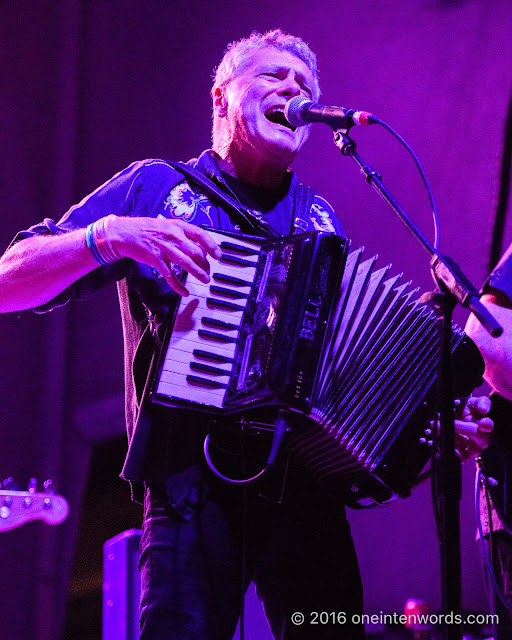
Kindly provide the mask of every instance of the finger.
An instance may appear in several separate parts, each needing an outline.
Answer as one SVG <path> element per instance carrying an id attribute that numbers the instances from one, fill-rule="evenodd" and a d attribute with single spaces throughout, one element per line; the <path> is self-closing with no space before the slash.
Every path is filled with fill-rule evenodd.
<path id="1" fill-rule="evenodd" d="M 477 420 L 477 422 L 480 431 L 487 432 L 489 433 L 493 431 L 494 427 L 494 421 L 489 417 L 484 417 Z"/>
<path id="2" fill-rule="evenodd" d="M 162 278 L 168 283 L 175 292 L 182 296 L 188 296 L 189 292 L 178 276 L 175 271 L 175 264 L 171 261 L 164 259 L 160 250 L 155 246 L 153 250 L 154 261 L 148 264 L 156 269 L 156 273 L 159 273 Z"/>
<path id="3" fill-rule="evenodd" d="M 170 264 L 167 264 L 164 260 L 159 260 L 156 267 L 162 276 L 171 287 L 174 291 L 183 297 L 189 296 L 189 291 L 176 275 Z"/>
<path id="4" fill-rule="evenodd" d="M 470 443 L 470 438 L 466 436 L 460 434 L 456 434 L 455 439 L 455 446 L 460 452 L 464 452 L 469 447 Z"/>
<path id="5" fill-rule="evenodd" d="M 478 447 L 473 447 L 471 444 L 466 453 L 466 458 L 464 462 L 472 458 L 475 458 L 479 456 L 482 450 L 482 448 Z"/>
<path id="6" fill-rule="evenodd" d="M 475 422 L 471 421 L 459 420 L 455 420 L 455 431 L 462 435 L 466 435 L 470 436 L 479 433 L 489 434 L 493 431 L 494 423 L 489 417 L 485 417 Z"/>
<path id="7" fill-rule="evenodd" d="M 186 235 L 200 244 L 210 256 L 218 260 L 221 258 L 222 252 L 219 246 L 208 232 L 201 228 L 190 224 L 190 229 L 188 226 L 185 230 Z"/>
<path id="8" fill-rule="evenodd" d="M 174 236 L 167 239 L 159 248 L 159 253 L 158 258 L 167 264 L 176 264 L 203 283 L 207 284 L 210 280 L 209 274 L 210 270 L 210 265 L 202 248 L 197 244 L 189 240 L 184 234 L 180 234 L 181 237 Z"/>
<path id="9" fill-rule="evenodd" d="M 456 446 L 454 450 L 455 451 L 455 455 L 459 457 L 461 462 L 463 463 L 468 461 L 469 457 L 468 450 L 468 446 L 463 443 L 460 443 L 462 444 Z"/>
<path id="10" fill-rule="evenodd" d="M 479 446 L 475 446 L 473 442 L 469 441 L 467 442 L 461 441 L 456 444 L 455 450 L 454 448 L 456 454 L 460 459 L 462 463 L 467 462 L 470 458 L 478 456 L 482 449 L 483 448 Z"/>
<path id="11" fill-rule="evenodd" d="M 465 410 L 469 410 L 474 414 L 484 415 L 488 414 L 491 408 L 491 402 L 489 398 L 485 396 L 481 396 L 477 397 L 473 397 L 469 398 L 466 404 Z"/>
<path id="12" fill-rule="evenodd" d="M 469 457 L 476 457 L 480 455 L 483 450 L 489 446 L 489 442 L 485 441 L 472 441 L 469 445 L 467 451 Z"/>
<path id="13" fill-rule="evenodd" d="M 189 291 L 185 286 L 174 273 L 171 268 L 169 277 L 165 277 L 166 280 L 176 293 L 183 297 L 189 297 Z"/>
<path id="14" fill-rule="evenodd" d="M 177 237 L 171 237 L 168 245 L 164 244 L 162 248 L 162 257 L 173 262 L 178 262 L 179 258 L 184 255 L 191 259 L 199 268 L 207 274 L 210 272 L 210 265 L 206 256 L 206 252 L 202 246 L 196 242 L 191 240 L 184 233 Z"/>
<path id="15" fill-rule="evenodd" d="M 194 253 L 189 253 L 189 247 L 185 249 L 181 247 L 177 249 L 184 255 L 191 260 L 193 265 L 207 276 L 206 282 L 209 282 L 210 278 L 209 276 L 210 272 L 210 264 L 207 258 L 205 253 L 201 250 L 199 254 L 196 250 Z M 191 273 L 189 269 L 185 269 L 190 273 Z"/>
<path id="16" fill-rule="evenodd" d="M 170 252 L 169 250 L 169 261 L 175 263 L 181 267 L 189 274 L 204 284 L 210 283 L 209 268 L 209 264 L 207 262 L 208 271 L 206 270 L 192 258 L 187 255 L 175 247 L 174 246 Z"/>
<path id="17" fill-rule="evenodd" d="M 455 420 L 455 429 L 456 433 L 463 437 L 474 435 L 478 434 L 479 425 L 474 422 L 470 422 L 459 420 Z"/>
<path id="18" fill-rule="evenodd" d="M 455 438 L 455 446 L 462 452 L 469 449 L 474 452 L 480 452 L 489 445 L 491 436 L 489 432 L 475 431 L 468 431 L 463 432 L 458 429 Z M 466 428 L 467 423 L 463 423 Z"/>

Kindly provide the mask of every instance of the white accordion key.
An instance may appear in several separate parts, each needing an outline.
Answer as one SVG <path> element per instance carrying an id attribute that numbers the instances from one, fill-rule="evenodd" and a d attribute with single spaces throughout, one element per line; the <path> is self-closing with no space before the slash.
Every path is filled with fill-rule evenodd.
<path id="1" fill-rule="evenodd" d="M 221 248 L 223 256 L 218 260 L 209 258 L 211 279 L 207 285 L 191 278 L 186 281 L 191 296 L 180 299 L 172 333 L 162 365 L 156 393 L 175 399 L 221 408 L 232 371 L 241 322 L 256 272 L 259 254 L 259 246 L 245 240 L 209 231 Z"/>

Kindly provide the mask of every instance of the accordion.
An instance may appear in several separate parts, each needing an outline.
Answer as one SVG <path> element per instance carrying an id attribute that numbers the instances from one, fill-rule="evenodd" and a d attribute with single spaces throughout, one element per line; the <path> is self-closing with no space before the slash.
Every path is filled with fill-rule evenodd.
<path id="1" fill-rule="evenodd" d="M 156 370 L 151 397 L 156 403 L 225 415 L 272 407 L 285 410 L 291 430 L 288 446 L 319 482 L 347 492 L 351 506 L 369 506 L 407 496 L 431 455 L 435 442 L 429 423 L 434 414 L 433 396 L 438 366 L 438 328 L 434 310 L 418 301 L 410 282 L 402 283 L 400 275 L 390 276 L 390 265 L 377 269 L 375 257 L 363 261 L 362 248 L 350 253 L 347 239 L 319 231 L 270 240 L 208 229 L 221 248 L 222 258 L 211 262 L 211 281 L 207 285 L 191 279 L 187 284 L 191 296 L 181 298 L 172 318 Z M 455 326 L 451 345 L 457 372 L 456 396 L 467 396 L 479 382 L 483 373 L 483 361 L 475 345 Z"/>

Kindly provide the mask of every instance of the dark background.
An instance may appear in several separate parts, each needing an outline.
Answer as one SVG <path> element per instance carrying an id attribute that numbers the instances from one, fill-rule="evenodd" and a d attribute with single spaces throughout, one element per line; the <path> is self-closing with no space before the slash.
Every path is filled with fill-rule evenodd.
<path id="1" fill-rule="evenodd" d="M 506 117 L 512 85 L 512 7 L 509 0 L 365 0 L 350 4 L 327 0 L 319 5 L 303 0 L 288 2 L 229 0 L 222 3 L 162 1 L 38 0 L 0 3 L 1 59 L 0 115 L 2 128 L 0 187 L 1 203 L 0 246 L 3 250 L 18 231 L 46 217 L 58 219 L 68 207 L 132 161 L 150 156 L 186 160 L 210 145 L 211 113 L 209 94 L 211 74 L 229 41 L 278 26 L 305 39 L 318 54 L 323 102 L 370 110 L 396 128 L 418 152 L 436 195 L 441 219 L 441 249 L 451 255 L 478 286 L 484 278 L 496 205 Z M 67 605 L 66 639 L 100 639 L 102 542 L 127 528 L 140 526 L 140 508 L 129 501 L 129 488 L 118 479 L 124 453 L 122 347 L 118 306 L 114 288 L 42 316 L 27 312 L 0 316 L 0 430 L 0 473 L 26 483 L 32 475 L 43 481 L 50 476 L 72 507 L 68 520 L 58 527 L 36 522 L 1 534 L 0 600 L 2 637 L 16 640 L 61 638 Z M 350 513 L 366 586 L 366 609 L 371 613 L 401 611 L 406 597 L 421 596 L 440 606 L 439 559 L 427 485 L 407 500 L 378 510 Z M 331 201 L 355 246 L 363 245 L 425 288 L 431 287 L 427 257 L 358 174 L 358 169 L 333 146 L 329 129 L 318 124 L 296 167 L 301 177 Z M 385 130 L 374 127 L 353 132 L 361 154 L 379 170 L 406 210 L 432 239 L 428 200 L 411 160 Z M 471 463 L 465 469 L 462 511 L 464 606 L 488 613 L 474 538 Z M 505 241 L 512 239 L 508 225 Z"/>

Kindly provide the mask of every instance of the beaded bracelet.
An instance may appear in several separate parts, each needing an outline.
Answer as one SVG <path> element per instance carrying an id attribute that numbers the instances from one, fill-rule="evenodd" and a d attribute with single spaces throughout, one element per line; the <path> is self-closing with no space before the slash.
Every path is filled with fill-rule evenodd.
<path id="1" fill-rule="evenodd" d="M 110 215 L 88 225 L 86 232 L 86 239 L 87 245 L 96 261 L 103 266 L 110 264 L 118 260 L 121 256 L 116 252 L 108 238 L 108 225 L 114 216 Z"/>

